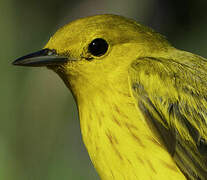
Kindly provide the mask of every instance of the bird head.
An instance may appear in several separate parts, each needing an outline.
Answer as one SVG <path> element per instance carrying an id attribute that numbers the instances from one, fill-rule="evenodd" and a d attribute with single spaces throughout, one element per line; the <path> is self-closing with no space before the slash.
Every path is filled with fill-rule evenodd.
<path id="1" fill-rule="evenodd" d="M 71 88 L 82 85 L 87 84 L 86 87 L 90 84 L 92 88 L 97 84 L 104 86 L 106 86 L 112 82 L 120 80 L 127 76 L 127 70 L 132 61 L 140 57 L 149 56 L 158 52 L 165 50 L 168 45 L 167 41 L 160 35 L 149 28 L 139 24 L 132 20 L 116 15 L 98 15 L 79 19 L 68 24 L 59 29 L 50 39 L 44 48 L 40 51 L 22 57 L 13 62 L 14 65 L 29 66 L 46 66 L 59 74 L 66 84 Z"/>

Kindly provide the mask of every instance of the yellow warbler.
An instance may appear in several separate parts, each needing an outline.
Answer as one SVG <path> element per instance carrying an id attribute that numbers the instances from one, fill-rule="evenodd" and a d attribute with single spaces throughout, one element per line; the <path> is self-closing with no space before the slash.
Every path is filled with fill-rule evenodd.
<path id="1" fill-rule="evenodd" d="M 102 180 L 207 180 L 207 174 L 207 60 L 197 55 L 177 49 L 171 46 L 165 38 L 152 30 L 129 19 L 115 15 L 98 15 L 77 20 L 59 29 L 51 38 L 43 50 L 22 57 L 14 61 L 13 65 L 30 66 L 46 66 L 56 72 L 63 80 L 74 96 L 78 107 L 81 129 L 83 139 L 91 159 Z"/>

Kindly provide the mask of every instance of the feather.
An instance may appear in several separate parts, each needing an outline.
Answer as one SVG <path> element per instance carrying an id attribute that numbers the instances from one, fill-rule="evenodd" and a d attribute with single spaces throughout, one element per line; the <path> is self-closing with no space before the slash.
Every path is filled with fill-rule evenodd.
<path id="1" fill-rule="evenodd" d="M 183 61 L 179 59 L 156 58 L 146 57 L 140 58 L 134 61 L 131 65 L 129 72 L 132 93 L 136 100 L 137 106 L 143 114 L 149 126 L 160 141 L 171 155 L 178 166 L 188 180 L 207 180 L 207 98 L 207 71 L 204 72 L 205 67 L 200 68 L 202 64 L 207 64 L 206 60 L 196 56 L 196 59 L 190 59 Z"/>

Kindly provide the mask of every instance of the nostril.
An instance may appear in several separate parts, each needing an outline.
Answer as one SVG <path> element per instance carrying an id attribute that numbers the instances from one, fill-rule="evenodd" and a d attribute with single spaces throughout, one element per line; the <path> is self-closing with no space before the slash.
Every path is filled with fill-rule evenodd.
<path id="1" fill-rule="evenodd" d="M 56 55 L 57 53 L 55 49 L 46 49 L 48 50 L 47 53 L 49 56 L 52 55 Z"/>

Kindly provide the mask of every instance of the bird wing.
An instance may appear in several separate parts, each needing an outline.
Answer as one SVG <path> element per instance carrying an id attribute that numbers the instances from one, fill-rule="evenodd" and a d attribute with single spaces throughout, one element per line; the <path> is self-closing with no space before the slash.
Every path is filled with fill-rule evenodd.
<path id="1" fill-rule="evenodd" d="M 181 61 L 172 59 L 145 57 L 137 59 L 132 63 L 129 69 L 129 78 L 132 92 L 138 107 L 141 111 L 150 127 L 164 145 L 173 158 L 176 163 L 188 180 L 207 180 L 207 67 L 207 61 L 199 56 L 193 56 L 195 58 L 187 57 Z"/>

